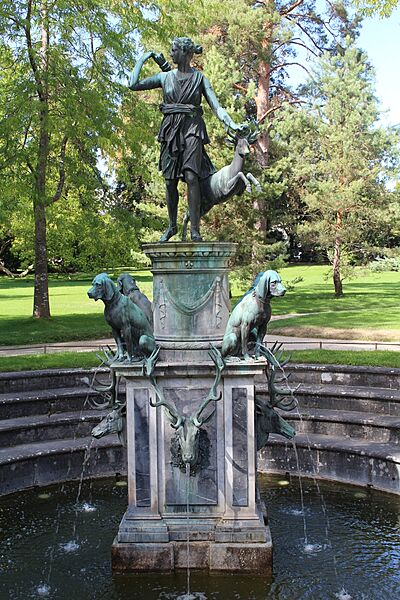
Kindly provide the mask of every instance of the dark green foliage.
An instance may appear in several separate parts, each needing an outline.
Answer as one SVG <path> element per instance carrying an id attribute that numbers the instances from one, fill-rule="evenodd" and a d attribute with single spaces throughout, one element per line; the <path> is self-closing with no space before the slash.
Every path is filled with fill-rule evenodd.
<path id="1" fill-rule="evenodd" d="M 300 110 L 289 109 L 285 117 L 276 123 L 276 134 L 286 149 L 286 163 L 289 186 L 301 201 L 303 213 L 296 231 L 306 245 L 313 245 L 323 251 L 331 263 L 336 296 L 342 296 L 342 280 L 350 274 L 351 267 L 355 260 L 365 260 L 372 246 L 390 237 L 390 231 L 393 226 L 390 216 L 393 212 L 390 208 L 396 201 L 396 196 L 385 187 L 389 179 L 395 174 L 398 164 L 398 136 L 378 124 L 378 108 L 374 93 L 374 73 L 365 55 L 347 38 L 347 47 L 334 54 L 325 54 L 317 65 L 313 78 L 304 90 L 309 100 L 309 107 Z"/>
<path id="2" fill-rule="evenodd" d="M 146 30 L 148 22 L 144 19 L 139 3 L 93 1 L 89 3 L 51 3 L 46 0 L 23 3 L 6 0 L 0 12 L 0 63 L 2 74 L 0 89 L 1 164 L 0 181 L 2 191 L 0 214 L 5 217 L 0 237 L 11 234 L 14 239 L 13 249 L 20 257 L 23 265 L 35 261 L 35 286 L 34 315 L 49 317 L 47 278 L 47 264 L 64 268 L 76 268 L 97 259 L 104 260 L 121 248 L 120 260 L 125 260 L 130 251 L 138 248 L 136 236 L 128 237 L 127 223 L 104 214 L 101 199 L 108 182 L 98 162 L 100 156 L 111 155 L 123 144 L 132 144 L 131 129 L 123 128 L 119 106 L 124 88 L 124 68 L 132 61 L 136 27 Z M 90 239 L 97 242 L 90 252 L 81 246 L 90 245 Z"/>

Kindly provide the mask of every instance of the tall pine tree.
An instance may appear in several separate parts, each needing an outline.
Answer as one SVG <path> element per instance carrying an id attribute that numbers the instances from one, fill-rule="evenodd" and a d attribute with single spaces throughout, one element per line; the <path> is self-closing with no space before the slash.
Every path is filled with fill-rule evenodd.
<path id="1" fill-rule="evenodd" d="M 361 252 L 371 244 L 374 230 L 378 230 L 384 219 L 383 215 L 391 196 L 385 185 L 389 177 L 393 175 L 397 161 L 397 137 L 392 131 L 386 130 L 378 123 L 378 104 L 374 94 L 374 72 L 365 54 L 348 38 L 346 48 L 334 54 L 324 54 L 315 70 L 306 90 L 310 104 L 309 108 L 293 111 L 277 125 L 276 130 L 281 139 L 285 141 L 291 167 L 287 175 L 297 183 L 297 191 L 305 207 L 305 221 L 299 229 L 301 233 L 324 251 L 331 262 L 335 297 L 343 295 L 342 278 L 343 256 Z"/>

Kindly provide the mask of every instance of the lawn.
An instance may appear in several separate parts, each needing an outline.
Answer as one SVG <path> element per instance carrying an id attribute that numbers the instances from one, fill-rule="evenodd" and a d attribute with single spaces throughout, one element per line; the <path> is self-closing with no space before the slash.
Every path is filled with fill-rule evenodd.
<path id="1" fill-rule="evenodd" d="M 291 363 L 306 363 L 365 366 L 380 366 L 392 368 L 400 366 L 399 360 L 400 356 L 399 352 L 383 351 L 356 351 L 305 350 L 292 352 Z M 100 362 L 96 352 L 59 352 L 52 354 L 41 354 L 5 357 L 0 357 L 0 372 L 6 372 L 28 370 L 74 368 L 89 368 L 99 366 Z"/>
<path id="2" fill-rule="evenodd" d="M 50 278 L 49 287 L 52 319 L 48 320 L 40 320 L 31 318 L 33 302 L 33 280 L 14 280 L 7 278 L 0 278 L 0 345 L 23 345 L 74 340 L 87 340 L 111 336 L 111 331 L 103 318 L 104 304 L 100 301 L 96 302 L 88 298 L 87 292 L 91 285 L 92 275 L 83 276 L 79 278 Z M 141 289 L 148 295 L 152 294 L 152 274 L 148 271 L 131 271 Z M 109 273 L 115 281 L 119 275 L 118 271 Z"/>
<path id="3" fill-rule="evenodd" d="M 273 315 L 291 315 L 288 319 L 271 322 L 269 329 L 275 333 L 298 335 L 304 337 L 335 337 L 347 339 L 366 339 L 400 341 L 400 273 L 370 273 L 360 270 L 358 278 L 344 283 L 345 296 L 340 299 L 334 299 L 331 280 L 323 278 L 329 267 L 314 265 L 297 265 L 282 269 L 280 273 L 285 283 L 289 283 L 299 277 L 304 278 L 282 298 L 272 299 Z M 103 312 L 104 306 L 102 302 L 94 302 L 86 296 L 91 283 L 92 275 L 82 275 L 69 278 L 54 277 L 50 279 L 51 320 L 36 320 L 31 317 L 33 298 L 33 280 L 15 280 L 0 277 L 0 345 L 19 345 L 91 339 L 95 339 L 110 335 L 110 328 L 104 323 Z M 131 271 L 143 292 L 152 297 L 152 277 L 149 271 Z M 246 290 L 246 285 L 240 284 L 233 274 L 231 281 L 233 304 Z M 116 280 L 120 271 L 108 272 Z"/>
<path id="4" fill-rule="evenodd" d="M 277 298 L 272 301 L 273 315 L 300 315 L 287 319 L 271 322 L 268 330 L 283 335 L 291 335 L 303 337 L 321 337 L 345 339 L 357 339 L 400 342 L 400 272 L 371 273 L 360 269 L 356 278 L 344 283 L 344 296 L 339 299 L 334 299 L 331 279 L 326 280 L 324 276 L 327 271 L 327 266 L 304 265 L 284 268 L 280 272 L 284 282 L 289 282 L 300 276 L 304 279 L 282 298 Z M 301 316 L 302 313 L 312 313 Z"/>
<path id="5" fill-rule="evenodd" d="M 299 277 L 303 278 L 302 282 L 295 284 L 294 290 L 289 290 L 283 298 L 277 298 L 272 301 L 273 314 L 290 314 L 332 312 L 353 312 L 389 309 L 397 309 L 399 317 L 398 324 L 400 328 L 400 272 L 372 273 L 363 269 L 356 269 L 357 278 L 344 282 L 344 296 L 338 299 L 334 298 L 332 280 L 324 277 L 329 270 L 326 265 L 297 265 L 283 268 L 279 272 L 285 284 L 289 283 Z M 374 320 L 369 320 L 368 324 L 372 324 Z"/>
<path id="6" fill-rule="evenodd" d="M 395 351 L 372 351 L 330 350 L 300 350 L 291 353 L 291 363 L 297 363 L 343 365 L 366 366 L 396 368 L 400 368 L 400 353 Z"/>
<path id="7" fill-rule="evenodd" d="M 100 361 L 95 352 L 57 352 L 50 354 L 35 354 L 16 356 L 4 357 L 0 357 L 0 372 L 10 372 L 17 371 L 49 369 L 90 368 L 99 366 Z"/>

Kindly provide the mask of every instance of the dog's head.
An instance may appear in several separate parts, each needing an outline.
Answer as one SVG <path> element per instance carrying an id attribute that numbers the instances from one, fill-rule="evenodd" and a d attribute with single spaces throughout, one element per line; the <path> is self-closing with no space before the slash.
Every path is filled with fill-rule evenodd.
<path id="1" fill-rule="evenodd" d="M 106 302 L 110 301 L 114 295 L 117 290 L 113 282 L 109 276 L 105 273 L 100 273 L 93 279 L 92 286 L 87 293 L 90 298 L 96 301 L 100 299 Z"/>
<path id="2" fill-rule="evenodd" d="M 269 270 L 258 274 L 255 280 L 256 284 L 255 289 L 258 296 L 264 299 L 275 296 L 282 296 L 285 294 L 286 290 L 278 273 L 272 270 Z"/>
<path id="3" fill-rule="evenodd" d="M 134 278 L 128 273 L 123 273 L 118 277 L 117 284 L 118 290 L 124 295 L 128 296 L 130 292 L 134 291 L 139 289 Z"/>

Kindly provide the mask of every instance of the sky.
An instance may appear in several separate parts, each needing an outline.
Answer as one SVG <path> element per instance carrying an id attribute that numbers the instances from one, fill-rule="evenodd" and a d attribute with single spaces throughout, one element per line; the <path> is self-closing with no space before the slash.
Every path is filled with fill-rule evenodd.
<path id="1" fill-rule="evenodd" d="M 360 35 L 357 41 L 357 45 L 367 52 L 370 60 L 376 71 L 376 95 L 381 103 L 381 110 L 387 111 L 382 117 L 382 122 L 388 125 L 400 125 L 400 68 L 399 64 L 400 58 L 400 6 L 392 14 L 389 18 L 381 19 L 377 16 L 365 19 L 362 26 Z"/>

